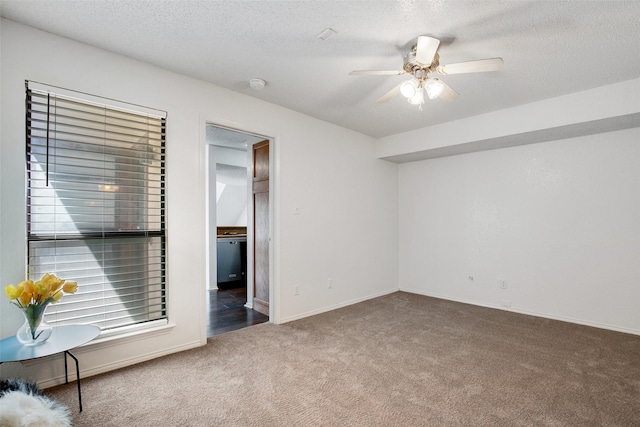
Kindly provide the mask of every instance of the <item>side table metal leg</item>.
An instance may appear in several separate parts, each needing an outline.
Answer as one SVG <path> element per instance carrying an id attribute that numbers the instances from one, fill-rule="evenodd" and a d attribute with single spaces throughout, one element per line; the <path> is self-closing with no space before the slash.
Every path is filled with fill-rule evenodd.
<path id="1" fill-rule="evenodd" d="M 67 371 L 66 367 L 67 363 L 67 359 L 66 357 L 67 355 L 74 359 L 76 366 L 76 379 L 78 391 L 79 408 L 79 412 L 82 412 L 82 402 L 81 389 L 80 376 L 78 359 L 69 351 L 64 351 L 65 355 L 65 377 L 67 380 L 67 384 L 68 382 L 67 375 Z"/>
<path id="2" fill-rule="evenodd" d="M 67 364 L 67 360 L 66 353 L 68 352 L 65 351 L 64 363 L 65 371 L 65 384 L 68 384 L 68 373 Z"/>

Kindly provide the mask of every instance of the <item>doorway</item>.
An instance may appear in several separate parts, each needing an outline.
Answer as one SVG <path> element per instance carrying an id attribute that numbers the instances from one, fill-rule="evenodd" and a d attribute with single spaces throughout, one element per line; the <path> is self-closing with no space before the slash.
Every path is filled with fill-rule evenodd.
<path id="1" fill-rule="evenodd" d="M 271 259 L 271 216 L 268 172 L 271 161 L 268 152 L 270 138 L 213 124 L 206 124 L 208 234 L 207 249 L 207 335 L 211 336 L 259 323 L 269 320 L 271 285 L 269 264 Z M 264 157 L 264 149 L 257 150 L 262 154 L 256 164 L 254 147 L 264 147 L 266 143 L 268 156 Z M 257 204 L 254 190 L 257 184 L 261 190 Z M 264 174 L 265 166 L 267 173 L 267 193 L 263 191 L 265 187 Z M 261 182 L 256 183 L 256 170 Z"/>

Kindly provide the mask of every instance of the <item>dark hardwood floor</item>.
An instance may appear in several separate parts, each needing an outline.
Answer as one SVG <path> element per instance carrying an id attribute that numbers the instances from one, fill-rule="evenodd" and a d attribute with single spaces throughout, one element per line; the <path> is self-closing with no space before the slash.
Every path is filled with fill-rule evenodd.
<path id="1" fill-rule="evenodd" d="M 209 314 L 207 324 L 207 336 L 209 337 L 268 321 L 268 317 L 254 310 L 245 307 L 247 299 L 245 286 L 208 290 L 207 306 L 207 310 Z"/>

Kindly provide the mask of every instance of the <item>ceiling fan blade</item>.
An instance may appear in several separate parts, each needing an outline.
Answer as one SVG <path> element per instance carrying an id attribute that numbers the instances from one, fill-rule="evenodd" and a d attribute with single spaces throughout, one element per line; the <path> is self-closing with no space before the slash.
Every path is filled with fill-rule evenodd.
<path id="1" fill-rule="evenodd" d="M 385 103 L 395 96 L 400 93 L 400 86 L 403 84 L 401 83 L 397 85 L 383 96 L 379 99 L 378 98 L 377 103 L 382 104 L 380 103 Z"/>
<path id="2" fill-rule="evenodd" d="M 441 94 L 440 94 L 438 98 L 443 100 L 449 102 L 453 101 L 458 98 L 459 94 L 457 92 L 440 80 L 438 79 L 443 85 L 443 90 Z"/>
<path id="3" fill-rule="evenodd" d="M 463 62 L 444 65 L 438 67 L 437 70 L 441 75 L 466 73 L 483 72 L 496 71 L 503 67 L 503 58 L 489 58 L 491 59 L 486 59 Z"/>
<path id="4" fill-rule="evenodd" d="M 419 36 L 418 39 L 416 49 L 416 61 L 424 65 L 429 66 L 432 62 L 440 44 L 440 40 L 427 36 Z"/>
<path id="5" fill-rule="evenodd" d="M 354 70 L 349 73 L 349 75 L 400 75 L 405 73 L 405 71 L 403 70 Z"/>

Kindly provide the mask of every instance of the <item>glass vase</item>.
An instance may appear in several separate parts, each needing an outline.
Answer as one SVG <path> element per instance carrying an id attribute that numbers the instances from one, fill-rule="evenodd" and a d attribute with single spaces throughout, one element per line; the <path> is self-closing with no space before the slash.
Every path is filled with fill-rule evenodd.
<path id="1" fill-rule="evenodd" d="M 32 312 L 21 310 L 24 316 L 25 320 L 22 326 L 21 325 L 16 334 L 17 339 L 22 345 L 29 346 L 38 345 L 43 343 L 52 335 L 52 326 L 43 319 L 44 315 L 44 309 L 39 315 Z"/>

